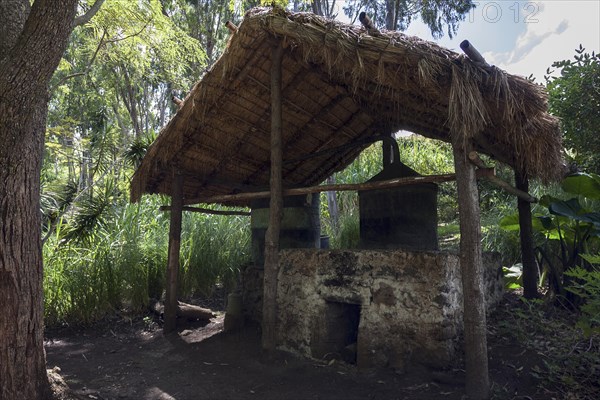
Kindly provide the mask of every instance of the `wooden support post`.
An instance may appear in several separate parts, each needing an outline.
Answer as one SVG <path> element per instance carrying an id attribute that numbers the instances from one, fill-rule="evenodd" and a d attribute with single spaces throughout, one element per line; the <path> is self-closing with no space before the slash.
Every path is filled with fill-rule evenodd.
<path id="1" fill-rule="evenodd" d="M 534 247 L 531 206 L 530 203 L 518 197 L 518 206 L 520 233 L 520 238 L 522 257 L 524 297 L 528 299 L 536 298 L 538 294 L 537 292 L 538 270 Z M 524 192 L 528 192 L 529 186 L 528 178 L 515 170 L 515 182 L 516 188 Z"/>
<path id="2" fill-rule="evenodd" d="M 277 304 L 277 291 L 279 263 L 279 239 L 283 205 L 282 170 L 282 71 L 283 48 L 279 42 L 273 49 L 272 54 L 271 81 L 271 162 L 270 185 L 270 201 L 269 222 L 265 238 L 264 286 L 263 295 L 262 338 L 262 346 L 264 350 L 271 351 L 275 349 L 276 339 Z"/>
<path id="3" fill-rule="evenodd" d="M 163 331 L 165 334 L 174 331 L 176 327 L 177 308 L 178 304 L 177 297 L 178 275 L 179 270 L 180 248 L 183 200 L 183 176 L 176 174 L 172 183 L 170 224 L 168 254 L 168 261 L 166 295 L 164 314 L 164 322 Z"/>
<path id="4" fill-rule="evenodd" d="M 464 317 L 464 329 L 466 372 L 466 394 L 471 399 L 488 399 L 490 387 L 489 381 L 486 328 L 486 315 L 481 248 L 480 210 L 475 167 L 469 160 L 468 155 L 472 148 L 472 142 L 459 139 L 452 142 L 458 194 L 458 200 L 460 224 L 460 262 L 462 278 Z"/>

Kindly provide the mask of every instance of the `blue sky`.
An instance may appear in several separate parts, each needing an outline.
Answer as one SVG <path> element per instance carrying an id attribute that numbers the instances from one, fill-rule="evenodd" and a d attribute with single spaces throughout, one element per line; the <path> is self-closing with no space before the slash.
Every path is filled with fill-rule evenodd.
<path id="1" fill-rule="evenodd" d="M 459 43 L 466 38 L 476 47 L 489 63 L 504 69 L 509 73 L 527 76 L 533 74 L 538 82 L 543 83 L 543 77 L 547 69 L 554 61 L 572 58 L 575 53 L 574 49 L 581 44 L 589 51 L 600 52 L 600 0 L 594 0 L 496 1 L 476 1 L 476 7 L 460 25 L 457 33 L 453 39 L 446 36 L 439 40 L 434 40 L 426 26 L 419 21 L 414 22 L 405 33 L 433 41 L 461 53 Z"/>

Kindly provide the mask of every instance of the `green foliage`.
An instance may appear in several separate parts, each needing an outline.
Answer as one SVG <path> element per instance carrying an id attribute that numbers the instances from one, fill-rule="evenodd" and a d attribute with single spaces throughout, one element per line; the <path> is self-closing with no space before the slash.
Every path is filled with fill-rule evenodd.
<path id="1" fill-rule="evenodd" d="M 445 28 L 448 35 L 452 37 L 457 31 L 459 23 L 464 20 L 467 13 L 477 4 L 470 0 L 451 0 L 442 2 L 434 1 L 378 0 L 351 0 L 346 2 L 344 9 L 345 14 L 354 21 L 363 10 L 374 20 L 376 26 L 390 30 L 405 31 L 414 19 L 419 18 L 430 28 L 432 35 L 436 38 L 443 37 Z"/>
<path id="2" fill-rule="evenodd" d="M 339 226 L 336 226 L 327 208 L 327 201 L 324 192 L 321 197 L 321 206 L 323 210 L 322 227 L 322 233 L 330 236 L 330 246 L 333 248 L 354 248 L 358 245 L 359 225 L 358 194 L 353 191 L 335 192 L 339 211 Z M 336 183 L 361 183 L 366 181 L 375 175 L 380 172 L 382 164 L 382 153 L 380 144 L 373 144 L 366 149 L 347 167 L 343 171 L 336 173 L 333 177 Z"/>
<path id="3" fill-rule="evenodd" d="M 138 310 L 146 305 L 151 291 L 160 286 L 159 297 L 162 292 L 162 282 L 157 284 L 156 280 L 163 280 L 162 276 L 157 276 L 157 270 L 164 274 L 167 247 L 165 231 L 167 227 L 167 219 L 155 219 L 151 213 L 143 213 L 140 205 L 125 205 L 121 202 L 118 206 L 107 207 L 103 224 L 96 220 L 82 238 L 63 234 L 63 229 L 73 233 L 66 220 L 61 221 L 54 236 L 44 245 L 45 277 L 44 285 L 46 318 L 47 323 L 51 324 L 67 320 L 73 322 L 87 323 L 122 307 Z"/>
<path id="4" fill-rule="evenodd" d="M 548 76 L 546 78 L 549 100 L 550 111 L 561 119 L 561 126 L 564 134 L 565 144 L 570 150 L 573 160 L 586 171 L 600 173 L 600 55 L 593 53 L 587 53 L 581 45 L 575 51 L 574 59 L 554 62 L 551 66 L 560 72 L 559 76 Z M 549 69 L 548 75 L 554 72 Z"/>
<path id="5" fill-rule="evenodd" d="M 498 321 L 498 329 L 493 334 L 514 348 L 516 341 L 530 353 L 537 355 L 540 362 L 532 367 L 529 373 L 539 381 L 538 385 L 544 398 L 579 399 L 596 399 L 600 394 L 600 343 L 597 336 L 586 338 L 573 323 L 571 313 L 563 309 L 558 309 L 540 300 L 527 300 L 521 297 L 519 303 L 498 310 L 492 318 Z"/>
<path id="6" fill-rule="evenodd" d="M 590 280 L 594 276 L 591 263 L 581 256 L 585 253 L 596 253 L 600 248 L 600 214 L 597 201 L 600 197 L 600 177 L 594 174 L 574 174 L 564 179 L 561 186 L 565 194 L 578 195 L 565 200 L 549 195 L 545 195 L 540 198 L 540 207 L 533 214 L 532 224 L 537 244 L 538 260 L 543 270 L 543 277 L 547 276 L 549 287 L 553 293 L 562 297 L 572 304 L 576 305 L 587 302 L 594 302 L 591 295 L 582 296 L 582 290 L 579 286 L 583 278 L 575 272 L 581 267 L 590 274 Z M 500 221 L 500 227 L 506 231 L 517 233 L 519 229 L 518 214 L 510 214 L 503 217 Z"/>
<path id="7" fill-rule="evenodd" d="M 164 11 L 177 26 L 200 43 L 206 54 L 206 60 L 209 65 L 215 62 L 224 49 L 229 36 L 229 32 L 225 25 L 226 21 L 230 20 L 237 23 L 244 11 L 253 6 L 259 5 L 259 0 L 243 0 L 239 1 L 227 0 L 162 0 Z"/>
<path id="8" fill-rule="evenodd" d="M 160 298 L 163 293 L 167 251 L 168 213 L 156 214 L 159 205 L 157 199 L 143 199 L 141 205 L 128 205 L 129 178 L 142 159 L 152 140 L 175 110 L 171 101 L 172 91 L 186 92 L 204 71 L 206 60 L 217 57 L 229 33 L 222 23 L 232 15 L 228 1 L 148 0 L 107 0 L 90 23 L 76 29 L 53 80 L 42 176 L 42 213 L 44 217 L 44 258 L 46 267 L 45 284 L 47 322 L 51 324 L 63 321 L 89 322 L 119 308 L 141 310 L 151 298 Z M 236 281 L 239 266 L 248 260 L 249 222 L 242 218 L 219 217 L 194 214 L 183 219 L 180 295 L 208 294 L 215 283 L 230 286 Z"/>
<path id="9" fill-rule="evenodd" d="M 123 155 L 124 159 L 133 167 L 136 168 L 140 165 L 143 158 L 150 146 L 153 141 L 153 138 L 142 138 L 135 138 L 131 143 L 126 149 Z"/>
<path id="10" fill-rule="evenodd" d="M 342 249 L 353 249 L 358 248 L 360 240 L 360 235 L 359 216 L 354 214 L 353 212 L 344 214 L 340 217 L 340 228 L 339 233 L 335 236 L 331 243 L 331 247 Z"/>
<path id="11" fill-rule="evenodd" d="M 600 268 L 594 267 L 587 269 L 576 267 L 564 273 L 571 278 L 571 285 L 566 288 L 567 291 L 571 292 L 583 300 L 584 304 L 580 307 L 581 315 L 576 325 L 583 330 L 585 336 L 589 337 L 594 334 L 600 334 Z M 585 260 L 591 264 L 600 265 L 600 255 L 581 255 Z"/>
<path id="12" fill-rule="evenodd" d="M 600 200 L 600 175 L 592 173 L 588 174 L 582 173 L 574 174 L 565 178 L 560 185 L 565 192 L 582 196 L 594 200 Z"/>
<path id="13" fill-rule="evenodd" d="M 228 290 L 233 289 L 236 284 L 240 267 L 250 261 L 250 229 L 248 217 L 240 216 L 221 216 L 190 213 L 184 215 L 182 230 L 187 233 L 182 235 L 182 243 L 180 277 L 180 293 L 184 296 L 209 296 L 217 283 L 221 284 Z"/>
<path id="14" fill-rule="evenodd" d="M 56 231 L 44 246 L 45 278 L 44 283 L 46 322 L 50 325 L 65 321 L 83 323 L 89 323 L 111 312 L 124 308 L 133 311 L 140 311 L 147 305 L 150 298 L 161 299 L 164 290 L 167 259 L 169 218 L 167 213 L 158 214 L 159 198 L 144 198 L 139 205 L 126 204 L 122 199 L 113 204 L 105 204 L 102 219 L 95 219 L 83 236 L 68 235 L 63 231 L 74 232 L 67 217 L 58 224 Z M 231 288 L 236 281 L 239 267 L 249 260 L 249 222 L 241 217 L 210 216 L 193 213 L 184 215 L 181 246 L 180 296 L 208 295 L 217 283 Z M 78 224 L 76 217 L 73 223 Z"/>

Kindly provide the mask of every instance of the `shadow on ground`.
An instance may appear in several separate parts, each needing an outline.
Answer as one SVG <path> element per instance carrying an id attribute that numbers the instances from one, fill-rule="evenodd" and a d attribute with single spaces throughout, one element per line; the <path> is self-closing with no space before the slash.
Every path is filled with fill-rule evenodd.
<path id="1" fill-rule="evenodd" d="M 289 353 L 280 352 L 268 358 L 260 351 L 260 336 L 257 328 L 250 327 L 236 333 L 223 333 L 223 316 L 219 315 L 209 323 L 180 326 L 178 332 L 165 336 L 156 320 L 149 317 L 133 319 L 114 319 L 83 330 L 65 329 L 47 331 L 46 345 L 48 368 L 59 367 L 59 371 L 71 389 L 71 398 L 86 399 L 145 399 L 149 400 L 236 399 L 259 399 L 263 400 L 302 399 L 464 399 L 464 373 L 459 359 L 454 367 L 446 371 L 430 371 L 422 367 L 399 373 L 390 370 L 362 371 L 353 366 L 337 362 L 330 364 L 299 358 Z M 490 340 L 490 375 L 494 383 L 493 390 L 495 399 L 541 399 L 546 397 L 536 394 L 538 390 L 529 370 L 539 359 L 513 344 L 492 336 Z"/>

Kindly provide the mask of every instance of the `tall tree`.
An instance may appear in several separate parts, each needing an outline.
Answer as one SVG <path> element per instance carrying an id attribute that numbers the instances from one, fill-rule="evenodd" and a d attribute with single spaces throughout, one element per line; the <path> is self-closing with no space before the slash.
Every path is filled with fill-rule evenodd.
<path id="1" fill-rule="evenodd" d="M 205 50 L 208 63 L 210 65 L 219 57 L 229 36 L 229 31 L 224 25 L 227 20 L 234 20 L 238 18 L 243 10 L 253 5 L 257 5 L 255 1 L 251 1 L 243 0 L 239 2 L 233 2 L 229 0 L 161 0 L 163 7 L 163 12 L 172 18 L 175 23 L 187 32 L 192 37 L 198 40 Z M 241 9 L 236 11 L 234 5 Z"/>
<path id="2" fill-rule="evenodd" d="M 359 13 L 363 11 L 372 17 L 377 27 L 389 30 L 406 30 L 411 22 L 418 17 L 431 29 L 432 35 L 436 38 L 443 37 L 445 28 L 447 33 L 451 37 L 456 33 L 459 23 L 464 20 L 465 16 L 476 4 L 471 0 L 353 0 L 348 0 L 344 10 L 345 14 L 354 20 L 358 17 Z"/>
<path id="3" fill-rule="evenodd" d="M 48 85 L 66 47 L 70 34 L 76 25 L 86 23 L 102 4 L 103 0 L 97 0 L 85 15 L 76 18 L 77 0 L 35 0 L 32 5 L 30 0 L 0 0 L 0 144 L 0 250 L 0 391 L 0 400 L 27 399 L 43 399 L 50 398 L 43 346 L 43 323 L 40 197 L 40 174 L 49 97 Z"/>
<path id="4" fill-rule="evenodd" d="M 551 66 L 559 72 L 558 76 L 552 75 L 553 71 L 549 70 L 546 79 L 549 96 L 550 111 L 560 118 L 566 146 L 569 150 L 568 154 L 579 167 L 589 172 L 600 173 L 600 54 L 586 52 L 581 44 L 575 51 L 574 59 L 554 62 Z"/>
<path id="5" fill-rule="evenodd" d="M 336 14 L 335 12 L 336 0 L 310 0 L 312 13 L 330 18 L 335 18 Z M 294 8 L 295 10 L 299 7 L 294 1 Z M 301 10 L 296 10 L 299 11 Z"/>

